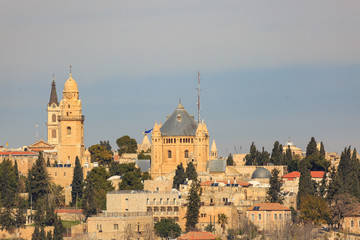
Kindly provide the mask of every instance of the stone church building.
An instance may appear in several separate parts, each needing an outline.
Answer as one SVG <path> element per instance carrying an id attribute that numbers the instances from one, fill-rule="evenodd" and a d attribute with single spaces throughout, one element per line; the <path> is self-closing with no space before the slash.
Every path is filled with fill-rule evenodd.
<path id="1" fill-rule="evenodd" d="M 68 164 L 75 165 L 75 158 L 78 157 L 81 163 L 83 162 L 85 149 L 84 142 L 84 115 L 82 115 L 82 107 L 77 84 L 70 72 L 70 77 L 65 83 L 63 91 L 63 98 L 59 104 L 56 91 L 55 81 L 53 80 L 51 89 L 50 100 L 47 106 L 48 119 L 47 123 L 48 143 L 54 145 L 57 150 L 58 156 L 58 164 Z"/>
<path id="2" fill-rule="evenodd" d="M 204 122 L 196 123 L 193 116 L 187 112 L 180 102 L 175 111 L 171 114 L 163 125 L 155 123 L 152 133 L 151 140 L 152 148 L 151 152 L 152 156 L 151 169 L 151 176 L 154 178 L 173 172 L 176 168 L 178 164 L 182 163 L 186 167 L 187 163 L 192 161 L 198 172 L 206 172 L 207 162 L 209 158 L 209 135 L 207 127 Z"/>

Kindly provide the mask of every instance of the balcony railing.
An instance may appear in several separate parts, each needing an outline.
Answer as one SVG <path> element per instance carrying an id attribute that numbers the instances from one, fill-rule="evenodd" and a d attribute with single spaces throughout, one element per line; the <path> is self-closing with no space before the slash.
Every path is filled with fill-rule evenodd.
<path id="1" fill-rule="evenodd" d="M 85 120 L 85 116 L 83 115 L 79 116 L 58 116 L 58 121 L 83 121 Z"/>
<path id="2" fill-rule="evenodd" d="M 153 212 L 102 212 L 104 213 L 100 213 L 92 217 L 128 217 L 145 216 L 152 216 L 153 214 Z"/>
<path id="3" fill-rule="evenodd" d="M 157 211 L 153 212 L 154 217 L 155 216 L 162 215 L 179 215 L 179 212 L 172 212 L 168 211 L 170 212 L 163 211 L 165 212 L 160 211 Z"/>

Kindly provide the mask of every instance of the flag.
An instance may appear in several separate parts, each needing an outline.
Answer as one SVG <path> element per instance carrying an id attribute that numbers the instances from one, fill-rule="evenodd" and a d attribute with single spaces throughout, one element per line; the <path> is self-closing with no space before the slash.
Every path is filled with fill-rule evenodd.
<path id="1" fill-rule="evenodd" d="M 154 129 L 149 129 L 151 130 L 145 131 L 145 134 L 151 133 L 150 132 Z"/>
<path id="2" fill-rule="evenodd" d="M 8 142 L 7 141 L 6 146 L 8 146 Z"/>

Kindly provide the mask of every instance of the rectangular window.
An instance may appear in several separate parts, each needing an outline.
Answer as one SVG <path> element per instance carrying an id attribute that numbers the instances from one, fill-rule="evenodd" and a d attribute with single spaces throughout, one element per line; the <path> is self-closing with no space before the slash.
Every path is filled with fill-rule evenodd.
<path id="1" fill-rule="evenodd" d="M 277 214 L 275 212 L 274 217 L 274 219 L 277 220 Z"/>
<path id="2" fill-rule="evenodd" d="M 260 221 L 261 219 L 261 214 L 258 214 L 258 217 Z"/>
<path id="3" fill-rule="evenodd" d="M 254 214 L 251 214 L 251 220 L 254 220 Z"/>
<path id="4" fill-rule="evenodd" d="M 282 218 L 282 215 L 280 213 L 279 215 L 279 220 L 283 219 Z"/>
<path id="5" fill-rule="evenodd" d="M 119 225 L 118 224 L 114 224 L 114 230 L 118 230 L 119 229 Z"/>

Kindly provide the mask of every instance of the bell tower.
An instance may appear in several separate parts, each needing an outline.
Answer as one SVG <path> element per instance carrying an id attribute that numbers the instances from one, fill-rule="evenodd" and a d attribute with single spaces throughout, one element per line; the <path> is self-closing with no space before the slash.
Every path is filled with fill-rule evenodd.
<path id="1" fill-rule="evenodd" d="M 53 75 L 51 90 L 50 99 L 48 104 L 47 107 L 48 118 L 47 123 L 47 142 L 57 147 L 59 143 L 59 130 L 58 117 L 60 113 L 60 109 L 56 90 L 56 84 L 54 80 L 54 76 Z"/>
<path id="2" fill-rule="evenodd" d="M 82 115 L 82 106 L 76 81 L 72 77 L 72 73 L 66 82 L 64 86 L 63 95 L 63 99 L 60 103 L 60 114 L 58 118 L 59 126 L 59 139 L 58 156 L 58 160 L 62 163 L 75 165 L 75 159 L 77 156 L 82 163 L 85 148 L 84 145 L 84 115 Z"/>

